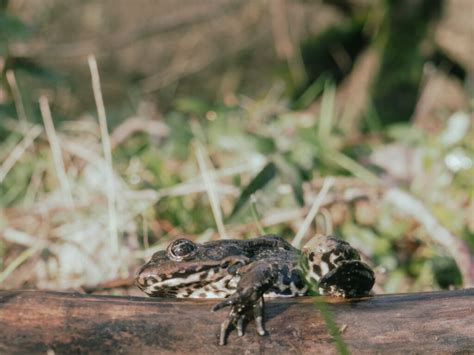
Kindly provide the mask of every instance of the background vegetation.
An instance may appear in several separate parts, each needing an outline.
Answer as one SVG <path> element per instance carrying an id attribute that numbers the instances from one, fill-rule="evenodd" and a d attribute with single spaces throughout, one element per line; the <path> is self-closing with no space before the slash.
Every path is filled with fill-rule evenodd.
<path id="1" fill-rule="evenodd" d="M 473 72 L 473 3 L 469 0 L 422 0 L 246 1 L 242 0 L 206 1 L 181 0 L 179 8 L 173 0 L 127 2 L 123 1 L 42 1 L 2 0 L 0 6 L 0 288 L 75 289 L 98 284 L 130 286 L 129 277 L 155 251 L 165 248 L 171 239 L 184 235 L 201 242 L 225 237 L 244 238 L 274 232 L 300 245 L 317 233 L 338 234 L 358 248 L 377 273 L 376 293 L 416 291 L 474 286 L 474 181 Z M 317 217 L 311 214 L 319 206 Z M 124 292 L 137 292 L 131 287 Z"/>

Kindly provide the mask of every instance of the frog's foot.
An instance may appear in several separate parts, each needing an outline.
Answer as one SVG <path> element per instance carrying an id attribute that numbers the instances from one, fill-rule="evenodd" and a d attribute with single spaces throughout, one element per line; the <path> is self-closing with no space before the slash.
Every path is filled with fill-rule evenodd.
<path id="1" fill-rule="evenodd" d="M 263 297 L 259 297 L 259 299 L 255 301 L 253 296 L 239 293 L 235 293 L 227 299 L 215 305 L 212 309 L 213 312 L 225 307 L 230 306 L 230 310 L 228 315 L 222 324 L 221 324 L 219 345 L 225 345 L 227 333 L 231 325 L 235 325 L 239 337 L 244 335 L 243 328 L 243 323 L 246 316 L 252 309 L 253 315 L 256 322 L 256 329 L 258 334 L 262 336 L 266 334 L 263 324 Z"/>
<path id="2" fill-rule="evenodd" d="M 342 261 L 339 266 L 338 266 L 323 276 L 319 283 L 319 290 L 321 294 L 332 295 L 346 297 L 358 297 L 367 295 L 373 287 L 375 280 L 374 273 L 368 265 L 358 260 L 351 260 L 349 261 Z"/>
<path id="3" fill-rule="evenodd" d="M 264 336 L 265 332 L 263 325 L 263 295 L 274 282 L 278 274 L 278 269 L 273 267 L 271 264 L 265 261 L 257 261 L 242 267 L 238 272 L 241 277 L 235 292 L 226 299 L 215 305 L 212 310 L 213 311 L 229 306 L 230 311 L 226 319 L 221 325 L 220 340 L 220 345 L 224 345 L 227 331 L 231 325 L 235 325 L 239 336 L 243 335 L 243 321 L 248 313 L 252 312 L 256 321 L 257 333 Z"/>

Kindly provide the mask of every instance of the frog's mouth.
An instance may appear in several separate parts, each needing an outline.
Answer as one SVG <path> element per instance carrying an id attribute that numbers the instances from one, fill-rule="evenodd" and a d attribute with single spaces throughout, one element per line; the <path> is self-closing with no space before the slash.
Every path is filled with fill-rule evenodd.
<path id="1" fill-rule="evenodd" d="M 244 260 L 233 257 L 229 257 L 220 261 L 198 262 L 183 262 L 179 263 L 179 267 L 167 265 L 154 266 L 146 265 L 139 272 L 136 281 L 137 286 L 148 295 L 156 297 L 197 298 L 217 298 L 227 296 L 231 291 L 235 290 L 237 282 L 240 277 L 235 274 L 236 268 L 246 263 Z"/>

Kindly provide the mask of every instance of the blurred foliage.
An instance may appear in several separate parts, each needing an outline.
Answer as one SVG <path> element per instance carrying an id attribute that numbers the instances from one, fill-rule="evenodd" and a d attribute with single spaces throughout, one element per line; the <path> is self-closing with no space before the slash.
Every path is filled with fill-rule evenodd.
<path id="1" fill-rule="evenodd" d="M 369 43 L 370 40 L 364 32 L 365 19 L 359 19 L 357 17 L 337 26 L 333 26 L 316 36 L 307 39 L 301 43 L 301 52 L 307 76 L 307 84 L 302 88 L 306 88 L 321 76 L 331 79 L 338 83 L 349 74 L 357 57 L 365 48 Z M 298 95 L 303 89 L 298 89 L 295 94 Z"/>
<path id="2" fill-rule="evenodd" d="M 41 118 L 36 104 L 31 96 L 29 89 L 40 86 L 44 90 L 58 85 L 64 79 L 58 72 L 42 65 L 33 59 L 27 58 L 17 57 L 11 54 L 9 48 L 13 43 L 23 43 L 29 40 L 34 33 L 34 28 L 26 23 L 17 16 L 8 11 L 8 1 L 4 1 L 0 9 L 0 88 L 9 93 L 10 100 L 0 100 L 0 119 L 4 119 L 14 117 L 17 113 L 18 108 L 15 105 L 13 90 L 17 91 L 22 101 L 15 103 L 21 105 L 24 112 L 28 117 L 31 122 L 40 122 Z M 5 139 L 9 132 L 3 125 L 0 128 L 0 139 Z M 8 71 L 12 74 L 14 83 L 8 82 L 7 75 Z"/>
<path id="3" fill-rule="evenodd" d="M 427 44 L 422 41 L 433 42 L 427 32 L 434 21 L 439 18 L 442 11 L 443 0 L 424 0 L 420 1 L 402 0 L 389 0 L 384 22 L 377 39 L 383 47 L 381 65 L 373 87 L 374 96 L 373 101 L 376 110 L 383 123 L 387 124 L 409 120 L 415 109 L 423 73 L 423 67 L 427 54 L 422 52 L 421 46 Z"/>
<path id="4" fill-rule="evenodd" d="M 474 198 L 474 129 L 469 108 L 462 112 L 443 112 L 444 127 L 434 133 L 408 123 L 418 101 L 423 68 L 427 57 L 434 58 L 435 65 L 452 64 L 452 73 L 459 79 L 468 78 L 467 70 L 437 48 L 424 53 L 421 46 L 431 38 L 429 28 L 441 14 L 442 1 L 382 1 L 372 8 L 355 9 L 349 1 L 335 2 L 345 15 L 343 21 L 305 39 L 300 44 L 302 62 L 307 76 L 303 82 L 289 81 L 289 63 L 271 69 L 287 81 L 285 86 L 274 82 L 266 94 L 253 99 L 235 93 L 220 100 L 206 100 L 201 97 L 199 83 L 193 87 L 195 95 L 174 97 L 167 102 L 167 111 L 162 113 L 153 96 L 143 95 L 135 82 L 124 88 L 130 100 L 106 108 L 111 137 L 116 129 L 132 118 L 164 123 L 168 131 L 159 136 L 147 128 L 134 131 L 113 148 L 114 179 L 117 190 L 117 213 L 122 252 L 119 271 L 108 267 L 107 214 L 103 152 L 95 112 L 87 106 L 80 117 L 67 111 L 61 92 L 68 98 L 68 74 L 46 66 L 33 58 L 14 57 L 9 51 L 10 43 L 27 41 L 36 29 L 6 10 L 5 0 L 0 6 L 0 55 L 2 62 L 0 89 L 0 168 L 25 138 L 18 106 L 23 105 L 28 123 L 42 125 L 37 102 L 40 92 L 53 97 L 52 112 L 60 141 L 76 145 L 62 151 L 76 206 L 73 210 L 64 207 L 48 139 L 44 133 L 22 152 L 0 183 L 0 231 L 9 231 L 9 238 L 0 238 L 0 273 L 13 263 L 24 248 L 32 247 L 29 235 L 41 241 L 40 253 L 31 248 L 26 266 L 35 265 L 33 273 L 8 286 L 70 287 L 97 282 L 131 271 L 155 250 L 164 248 L 170 239 L 184 233 L 202 241 L 217 237 L 214 219 L 196 160 L 196 143 L 205 147 L 209 171 L 214 175 L 225 223 L 230 235 L 237 238 L 252 237 L 264 231 L 280 234 L 291 241 L 320 187 L 318 183 L 326 176 L 338 176 L 333 196 L 336 200 L 353 188 L 369 191 L 364 201 L 343 199 L 328 205 L 323 212 L 330 217 L 332 230 L 353 244 L 377 270 L 378 292 L 403 292 L 462 286 L 462 278 L 450 252 L 433 242 L 430 234 L 415 221 L 381 200 L 376 187 L 381 182 L 402 186 L 420 199 L 440 222 L 474 249 L 474 223 L 471 215 Z M 365 116 L 374 115 L 366 130 L 344 131 L 337 101 L 340 85 L 351 73 L 359 56 L 370 46 L 380 47 L 381 64 L 370 90 Z M 316 220 L 308 235 L 326 231 Z M 15 74 L 17 87 L 7 80 L 7 71 Z M 391 147 L 396 151 L 394 160 L 385 150 Z M 277 71 L 288 64 L 286 74 Z M 315 103 L 319 104 L 316 110 L 307 109 Z M 283 219 L 279 222 L 271 222 L 277 216 Z"/>

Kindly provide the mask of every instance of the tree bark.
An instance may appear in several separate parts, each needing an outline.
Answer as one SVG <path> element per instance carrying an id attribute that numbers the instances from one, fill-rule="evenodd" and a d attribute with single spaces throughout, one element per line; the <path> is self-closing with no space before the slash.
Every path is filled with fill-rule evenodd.
<path id="1" fill-rule="evenodd" d="M 226 316 L 226 311 L 211 313 L 210 309 L 216 300 L 192 300 L 86 295 L 77 293 L 68 293 L 33 291 L 0 291 L 0 354 L 25 353 L 101 353 L 128 353 L 132 354 L 149 353 L 191 353 L 195 354 L 260 353 L 282 354 L 295 353 L 316 354 L 337 353 L 336 344 L 327 327 L 319 307 L 315 303 L 316 298 L 307 297 L 267 300 L 265 310 L 267 335 L 262 337 L 256 334 L 254 321 L 249 321 L 244 337 L 238 337 L 235 330 L 229 333 L 227 346 L 218 346 L 219 326 Z M 351 353 L 421 353 L 444 352 L 469 353 L 474 352 L 474 288 L 465 290 L 391 295 L 383 295 L 354 300 L 324 297 L 320 298 L 341 332 L 343 340 Z"/>

